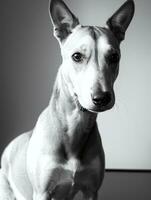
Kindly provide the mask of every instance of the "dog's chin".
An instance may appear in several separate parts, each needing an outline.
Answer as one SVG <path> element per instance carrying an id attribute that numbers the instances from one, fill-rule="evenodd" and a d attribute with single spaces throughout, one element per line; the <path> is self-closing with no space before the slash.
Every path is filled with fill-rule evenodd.
<path id="1" fill-rule="evenodd" d="M 112 109 L 113 105 L 112 106 L 110 105 L 106 106 L 96 106 L 92 108 L 87 108 L 88 111 L 93 113 L 97 113 L 104 112 L 108 110 Z"/>

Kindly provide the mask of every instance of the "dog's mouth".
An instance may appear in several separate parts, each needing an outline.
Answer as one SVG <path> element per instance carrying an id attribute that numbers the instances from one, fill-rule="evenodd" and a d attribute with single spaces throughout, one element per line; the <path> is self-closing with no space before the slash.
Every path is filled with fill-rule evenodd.
<path id="1" fill-rule="evenodd" d="M 106 111 L 110 109 L 114 106 L 114 101 L 113 101 L 109 104 L 107 106 L 103 106 L 101 105 L 97 106 L 95 105 L 90 108 L 86 108 L 82 106 L 78 98 L 78 96 L 79 95 L 75 94 L 75 100 L 76 104 L 78 107 L 80 111 L 84 112 L 88 112 L 97 113 Z"/>
<path id="2" fill-rule="evenodd" d="M 80 103 L 77 97 L 76 103 L 79 108 L 80 111 L 84 112 L 88 112 L 89 110 L 83 107 Z"/>

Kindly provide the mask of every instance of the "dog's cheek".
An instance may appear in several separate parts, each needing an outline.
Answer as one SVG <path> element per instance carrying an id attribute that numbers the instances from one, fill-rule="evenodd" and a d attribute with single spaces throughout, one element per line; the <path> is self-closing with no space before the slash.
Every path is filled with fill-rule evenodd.
<path id="1" fill-rule="evenodd" d="M 72 89 L 73 93 L 76 93 L 77 91 L 77 76 L 75 74 L 73 67 L 68 63 L 67 62 L 66 69 L 66 74 L 65 74 L 67 81 L 68 79 L 68 84 L 70 84 L 70 86 Z"/>
<path id="2" fill-rule="evenodd" d="M 73 80 L 74 80 L 73 84 L 74 84 L 75 91 L 78 96 L 78 98 L 81 94 L 81 90 L 80 92 L 81 88 L 81 81 L 82 83 L 81 78 L 78 74 L 77 76 L 74 76 Z"/>
<path id="3" fill-rule="evenodd" d="M 95 70 L 95 66 L 91 65 L 89 66 L 88 66 L 86 70 L 83 71 L 83 73 L 80 73 L 78 81 L 79 89 L 79 100 L 81 100 L 81 104 L 84 105 L 82 106 L 88 108 L 92 106 L 93 104 L 91 97 L 92 89 L 93 89 L 97 79 L 97 71 Z"/>

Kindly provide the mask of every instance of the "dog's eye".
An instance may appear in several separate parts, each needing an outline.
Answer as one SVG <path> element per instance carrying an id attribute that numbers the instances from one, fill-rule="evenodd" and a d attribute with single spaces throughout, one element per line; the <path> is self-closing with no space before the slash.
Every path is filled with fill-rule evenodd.
<path id="1" fill-rule="evenodd" d="M 118 53 L 113 53 L 107 56 L 107 60 L 110 64 L 114 64 L 118 63 L 120 58 Z"/>
<path id="2" fill-rule="evenodd" d="M 79 53 L 81 52 L 77 52 L 73 54 L 72 57 L 73 60 L 78 63 L 82 62 L 84 57 L 83 54 Z"/>

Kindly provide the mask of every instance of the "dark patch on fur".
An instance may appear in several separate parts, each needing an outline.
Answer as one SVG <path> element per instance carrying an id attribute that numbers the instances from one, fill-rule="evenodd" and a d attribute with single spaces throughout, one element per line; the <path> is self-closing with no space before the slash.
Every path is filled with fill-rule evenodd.
<path id="1" fill-rule="evenodd" d="M 102 34 L 106 35 L 107 38 L 110 45 L 117 49 L 119 49 L 119 42 L 115 36 L 112 32 L 112 30 L 111 32 L 108 28 L 102 27 L 97 27 L 102 33 Z"/>
<path id="2" fill-rule="evenodd" d="M 89 26 L 88 29 L 90 34 L 94 40 L 95 41 L 97 41 L 97 37 L 98 39 L 96 31 L 94 27 L 95 26 Z"/>
<path id="3" fill-rule="evenodd" d="M 58 150 L 57 151 L 58 157 L 58 161 L 62 163 L 66 163 L 68 159 L 68 155 L 66 151 L 64 143 L 62 142 L 59 146 Z"/>

